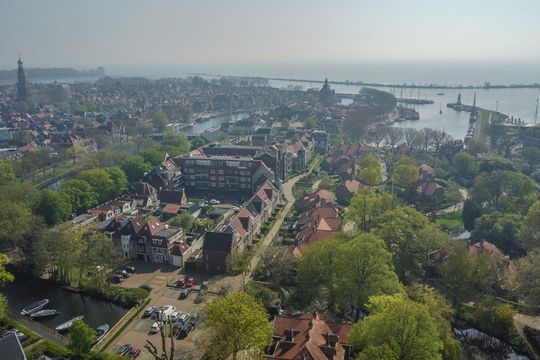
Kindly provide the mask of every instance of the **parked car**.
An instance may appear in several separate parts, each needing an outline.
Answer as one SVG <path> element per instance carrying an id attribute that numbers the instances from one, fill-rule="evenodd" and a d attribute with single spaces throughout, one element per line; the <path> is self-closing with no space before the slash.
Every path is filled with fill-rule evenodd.
<path id="1" fill-rule="evenodd" d="M 117 271 L 117 274 L 123 276 L 125 278 L 127 278 L 131 276 L 131 273 L 128 272 L 124 270 L 121 269 Z"/>
<path id="2" fill-rule="evenodd" d="M 123 281 L 124 279 L 124 277 L 123 276 L 119 274 L 116 274 L 111 277 L 111 281 L 114 283 L 119 283 Z"/>
<path id="3" fill-rule="evenodd" d="M 161 320 L 163 321 L 172 316 L 172 314 L 176 312 L 176 308 L 174 306 L 170 305 L 165 305 L 162 309 L 162 318 Z"/>
<path id="4" fill-rule="evenodd" d="M 209 202 L 210 204 L 215 205 L 220 204 L 220 201 L 216 199 L 211 199 Z"/>
<path id="5" fill-rule="evenodd" d="M 184 313 L 180 315 L 178 319 L 178 322 L 182 322 L 184 324 L 190 316 L 190 314 L 186 313 Z"/>
<path id="6" fill-rule="evenodd" d="M 189 323 L 185 323 L 181 328 L 178 337 L 182 338 L 187 336 L 192 329 L 194 327 Z"/>
<path id="7" fill-rule="evenodd" d="M 135 271 L 135 267 L 133 266 L 124 266 L 123 270 L 129 273 L 133 274 Z"/>
<path id="8" fill-rule="evenodd" d="M 131 351 L 132 347 L 130 344 L 127 344 L 122 346 L 117 350 L 117 354 L 124 355 L 126 355 Z"/>
<path id="9" fill-rule="evenodd" d="M 162 322 L 160 321 L 155 321 L 151 326 L 149 332 L 153 334 L 158 333 L 162 325 Z"/>
<path id="10" fill-rule="evenodd" d="M 171 323 L 172 322 L 176 322 L 179 317 L 181 313 L 182 312 L 173 312 L 170 316 Z"/>
<path id="11" fill-rule="evenodd" d="M 186 297 L 190 294 L 191 290 L 190 288 L 185 288 L 181 290 L 179 297 L 179 299 L 183 299 L 188 298 Z"/>
<path id="12" fill-rule="evenodd" d="M 238 212 L 239 212 L 241 208 L 238 206 L 233 206 L 232 209 L 233 211 Z"/>
<path id="13" fill-rule="evenodd" d="M 148 284 L 144 284 L 139 287 L 146 290 L 149 292 L 151 292 L 153 288 L 152 287 L 152 286 Z"/>
<path id="14" fill-rule="evenodd" d="M 130 359 L 134 359 L 138 357 L 139 356 L 141 352 L 141 348 L 139 347 L 132 347 L 132 348 L 127 355 L 128 357 L 129 355 Z"/>
<path id="15" fill-rule="evenodd" d="M 196 298 L 194 299 L 194 303 L 198 304 L 202 302 L 207 293 L 207 290 L 204 288 L 202 288 L 197 294 Z"/>
<path id="16" fill-rule="evenodd" d="M 191 324 L 194 327 L 198 321 L 200 316 L 199 315 L 198 313 L 192 313 L 187 321 L 187 323 Z"/>
<path id="17" fill-rule="evenodd" d="M 195 286 L 196 281 L 194 277 L 191 277 L 187 279 L 185 283 L 185 287 L 191 288 L 194 284 Z"/>
<path id="18" fill-rule="evenodd" d="M 150 305 L 145 310 L 143 315 L 145 316 L 143 317 L 148 317 L 152 316 L 152 315 L 155 311 L 156 310 L 156 306 Z"/>

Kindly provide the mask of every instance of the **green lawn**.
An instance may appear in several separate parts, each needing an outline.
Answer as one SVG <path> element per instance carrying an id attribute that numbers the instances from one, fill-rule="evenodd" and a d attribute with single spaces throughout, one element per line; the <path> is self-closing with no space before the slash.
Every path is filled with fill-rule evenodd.
<path id="1" fill-rule="evenodd" d="M 443 227 L 443 228 L 450 229 L 460 228 L 463 224 L 462 214 L 461 210 L 453 213 L 439 216 L 435 218 L 435 221 Z"/>

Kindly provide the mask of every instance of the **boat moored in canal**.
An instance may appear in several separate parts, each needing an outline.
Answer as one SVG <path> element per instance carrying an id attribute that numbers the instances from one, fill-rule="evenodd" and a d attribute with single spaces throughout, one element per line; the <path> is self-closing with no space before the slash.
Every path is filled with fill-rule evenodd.
<path id="1" fill-rule="evenodd" d="M 105 324 L 98 326 L 96 329 L 96 343 L 100 341 L 108 332 L 110 328 L 109 324 Z"/>
<path id="2" fill-rule="evenodd" d="M 49 303 L 49 299 L 43 299 L 39 301 L 27 306 L 28 307 L 23 308 L 21 312 L 21 315 L 29 315 L 42 309 Z"/>
<path id="3" fill-rule="evenodd" d="M 66 331 L 71 328 L 71 327 L 75 321 L 80 320 L 81 320 L 85 317 L 82 315 L 75 317 L 59 325 L 55 328 L 56 331 L 61 332 Z"/>
<path id="4" fill-rule="evenodd" d="M 61 313 L 59 311 L 55 309 L 42 309 L 44 310 L 39 310 L 31 314 L 30 315 L 31 318 L 36 319 L 51 317 L 55 316 Z"/>

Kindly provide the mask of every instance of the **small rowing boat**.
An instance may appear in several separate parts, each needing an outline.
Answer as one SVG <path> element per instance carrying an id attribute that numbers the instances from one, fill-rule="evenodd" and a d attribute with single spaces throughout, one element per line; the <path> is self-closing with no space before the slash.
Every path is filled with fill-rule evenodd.
<path id="1" fill-rule="evenodd" d="M 67 331 L 72 326 L 74 322 L 78 320 L 81 320 L 85 317 L 82 315 L 73 318 L 64 323 L 61 324 L 56 327 L 55 330 L 59 332 Z"/>
<path id="2" fill-rule="evenodd" d="M 43 299 L 39 301 L 27 306 L 28 307 L 23 308 L 21 312 L 21 315 L 29 315 L 37 311 L 42 309 L 49 303 L 49 299 Z"/>
<path id="3" fill-rule="evenodd" d="M 100 341 L 108 332 L 110 328 L 109 324 L 104 324 L 96 328 L 96 342 Z"/>
<path id="4" fill-rule="evenodd" d="M 35 312 L 30 315 L 31 318 L 35 319 L 48 317 L 52 317 L 57 315 L 61 313 L 58 310 L 54 309 L 44 309 Z"/>

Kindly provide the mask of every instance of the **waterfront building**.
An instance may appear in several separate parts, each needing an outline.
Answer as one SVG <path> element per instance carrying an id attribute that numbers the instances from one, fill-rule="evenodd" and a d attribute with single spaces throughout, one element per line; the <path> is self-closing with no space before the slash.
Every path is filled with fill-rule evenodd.
<path id="1" fill-rule="evenodd" d="M 336 103 L 337 99 L 335 94 L 335 90 L 331 89 L 327 79 L 325 79 L 325 81 L 320 91 L 319 92 L 319 99 L 322 104 L 326 106 L 330 106 Z"/>

